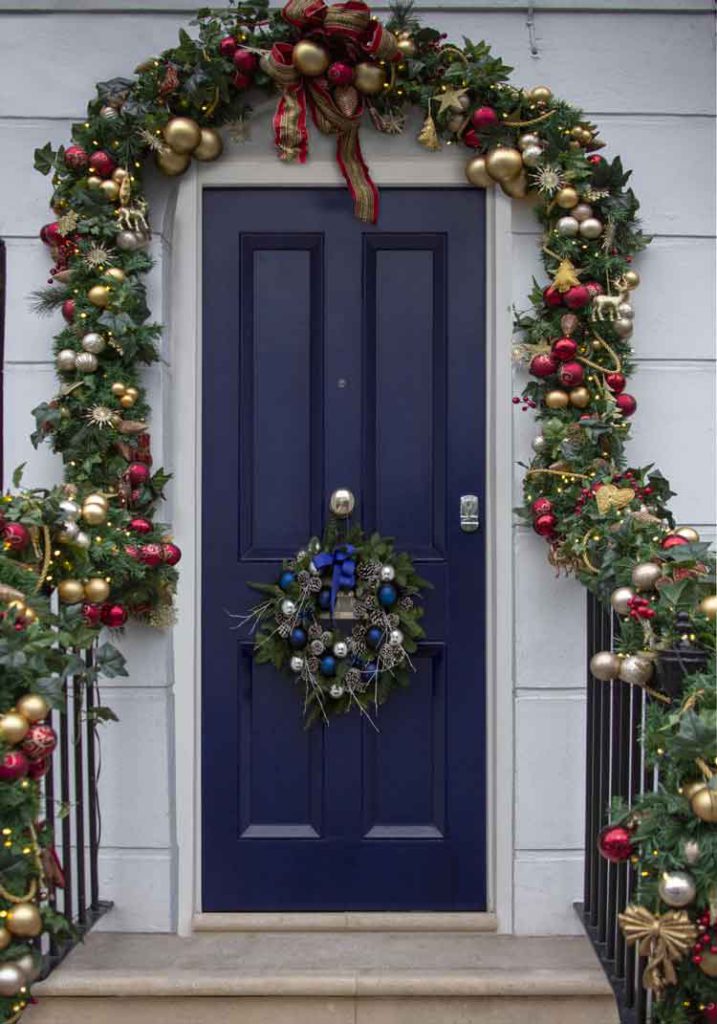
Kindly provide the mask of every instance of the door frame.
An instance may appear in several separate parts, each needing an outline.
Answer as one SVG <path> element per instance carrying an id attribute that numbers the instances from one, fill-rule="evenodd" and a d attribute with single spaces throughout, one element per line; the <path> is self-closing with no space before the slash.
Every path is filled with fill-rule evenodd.
<path id="1" fill-rule="evenodd" d="M 196 163 L 167 198 L 162 232 L 168 250 L 164 311 L 169 343 L 172 402 L 168 415 L 175 494 L 183 496 L 172 509 L 175 530 L 184 554 L 177 595 L 177 623 L 173 635 L 174 765 L 176 848 L 176 922 L 179 935 L 192 934 L 194 916 L 201 911 L 201 662 L 202 192 L 208 187 L 335 187 L 344 185 L 334 159 L 334 142 L 311 128 L 311 154 L 306 165 L 288 165 L 277 160 L 270 141 L 271 102 L 254 110 L 251 141 L 228 145 L 221 162 L 205 164 Z M 513 931 L 514 734 L 512 505 L 513 447 L 511 339 L 512 333 L 510 269 L 512 252 L 511 201 L 496 188 L 487 195 L 486 228 L 486 505 L 482 512 L 486 557 L 486 760 L 487 910 L 497 916 L 499 932 Z M 454 152 L 429 153 L 416 146 L 410 123 L 402 137 L 387 139 L 365 130 L 361 145 L 377 186 L 432 187 L 464 185 L 463 160 Z"/>

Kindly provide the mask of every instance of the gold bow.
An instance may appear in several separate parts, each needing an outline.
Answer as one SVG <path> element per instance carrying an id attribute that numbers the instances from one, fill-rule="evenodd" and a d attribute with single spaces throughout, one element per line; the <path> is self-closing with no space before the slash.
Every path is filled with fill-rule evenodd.
<path id="1" fill-rule="evenodd" d="M 643 984 L 646 989 L 652 990 L 659 1000 L 666 985 L 674 985 L 677 980 L 674 964 L 684 957 L 696 940 L 697 930 L 685 911 L 669 911 L 662 915 L 654 915 L 645 907 L 630 904 L 618 917 L 619 924 L 629 946 L 639 942 L 638 953 L 649 958 L 643 976 Z"/>
<path id="2" fill-rule="evenodd" d="M 619 488 L 612 484 L 605 484 L 595 492 L 595 497 L 598 510 L 601 515 L 604 515 L 612 509 L 619 510 L 629 505 L 635 497 L 635 492 L 631 487 Z"/>

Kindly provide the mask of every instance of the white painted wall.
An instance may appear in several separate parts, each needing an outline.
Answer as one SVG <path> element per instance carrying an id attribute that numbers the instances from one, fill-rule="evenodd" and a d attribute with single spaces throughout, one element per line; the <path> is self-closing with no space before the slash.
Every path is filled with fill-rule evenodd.
<path id="1" fill-rule="evenodd" d="M 454 0 L 448 8 L 428 7 L 427 19 L 454 37 L 486 38 L 526 85 L 543 83 L 584 108 L 601 126 L 611 154 L 619 153 L 632 168 L 646 228 L 656 239 L 639 264 L 644 283 L 636 296 L 638 375 L 633 389 L 640 403 L 631 455 L 637 464 L 656 460 L 679 493 L 674 505 L 678 517 L 712 536 L 715 529 L 715 209 L 714 30 L 710 0 L 643 0 L 536 4 L 531 37 L 526 5 L 514 0 L 490 4 Z M 44 483 L 59 478 L 59 465 L 49 451 L 33 452 L 26 437 L 32 428 L 30 409 L 54 390 L 48 349 L 54 325 L 30 315 L 26 295 L 47 278 L 47 257 L 36 231 L 48 218 L 48 181 L 32 172 L 32 149 L 48 140 L 66 142 L 70 121 L 81 117 L 96 80 L 127 73 L 144 57 L 171 44 L 195 5 L 189 0 L 153 0 L 138 6 L 129 0 L 0 0 L 0 233 L 8 247 L 8 300 L 5 377 L 5 463 L 8 478 L 14 464 L 28 461 L 27 482 Z M 513 861 L 514 913 L 501 927 L 525 933 L 577 931 L 571 903 L 581 892 L 584 688 L 584 600 L 580 586 L 555 576 L 545 562 L 543 545 L 529 531 L 514 529 L 514 677 L 498 680 L 514 693 L 515 801 L 501 812 L 513 816 L 515 847 Z M 174 747 L 171 648 L 167 638 L 136 627 L 120 642 L 133 670 L 129 681 L 108 681 L 105 696 L 122 720 L 103 731 L 103 893 L 117 906 L 103 926 L 120 930 L 169 930 L 174 926 L 176 907 L 175 763 L 187 753 Z M 525 208 L 513 211 L 513 260 L 495 272 L 509 276 L 514 302 L 521 307 L 536 265 L 536 230 Z M 154 409 L 153 444 L 158 464 L 173 462 L 167 407 L 172 398 L 172 356 L 165 346 L 164 361 L 149 374 Z M 170 233 L 155 217 L 157 269 L 152 278 L 153 310 L 168 322 Z M 529 414 L 515 413 L 514 458 L 526 457 L 534 429 Z M 519 471 L 514 468 L 515 502 L 519 499 Z M 171 203 L 164 221 L 171 228 Z"/>

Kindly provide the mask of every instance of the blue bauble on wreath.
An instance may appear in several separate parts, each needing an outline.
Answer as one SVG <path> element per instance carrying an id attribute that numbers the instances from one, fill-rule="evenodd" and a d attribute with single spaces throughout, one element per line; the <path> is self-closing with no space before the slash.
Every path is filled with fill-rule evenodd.
<path id="1" fill-rule="evenodd" d="M 383 635 L 383 630 L 379 627 L 374 626 L 369 629 L 366 634 L 366 640 L 369 647 L 376 649 L 380 645 Z"/>
<path id="2" fill-rule="evenodd" d="M 393 584 L 387 583 L 379 587 L 378 596 L 378 600 L 381 606 L 385 608 L 390 608 L 395 604 L 398 598 L 397 590 Z"/>
<path id="3" fill-rule="evenodd" d="M 291 632 L 289 636 L 289 640 L 291 647 L 298 650 L 305 647 L 307 642 L 307 634 L 305 630 L 299 627 L 295 627 Z"/>
<path id="4" fill-rule="evenodd" d="M 335 675 L 336 669 L 336 658 L 332 655 L 326 655 L 321 660 L 320 665 L 321 673 L 325 676 L 331 676 Z"/>
<path id="5" fill-rule="evenodd" d="M 279 581 L 279 585 L 282 590 L 287 591 L 296 580 L 296 574 L 287 570 L 281 574 Z"/>
<path id="6" fill-rule="evenodd" d="M 331 606 L 331 589 L 325 588 L 318 593 L 318 602 L 319 606 L 322 611 L 328 611 Z"/>

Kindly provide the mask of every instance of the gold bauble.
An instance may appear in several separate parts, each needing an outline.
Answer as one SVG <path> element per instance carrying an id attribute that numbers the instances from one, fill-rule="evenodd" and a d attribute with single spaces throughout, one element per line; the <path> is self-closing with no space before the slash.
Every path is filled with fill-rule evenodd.
<path id="1" fill-rule="evenodd" d="M 686 526 L 681 526 L 673 531 L 674 535 L 682 537 L 690 543 L 696 543 L 700 541 L 700 536 L 697 530 L 692 527 Z"/>
<path id="2" fill-rule="evenodd" d="M 704 822 L 712 824 L 717 824 L 717 790 L 709 787 L 704 783 L 691 797 L 690 802 L 691 808 L 694 814 Z"/>
<path id="3" fill-rule="evenodd" d="M 25 938 L 32 938 L 38 936 L 42 931 L 42 918 L 36 906 L 31 903 L 17 903 L 8 912 L 6 920 L 6 926 L 13 935 Z"/>
<path id="4" fill-rule="evenodd" d="M 520 173 L 518 176 L 510 180 L 501 182 L 501 188 L 503 192 L 511 198 L 522 199 L 528 196 L 529 183 L 525 173 Z"/>
<path id="5" fill-rule="evenodd" d="M 576 408 L 584 409 L 589 405 L 591 399 L 591 395 L 588 389 L 582 386 L 572 389 L 569 393 L 570 404 Z"/>
<path id="6" fill-rule="evenodd" d="M 131 386 L 126 388 L 125 394 L 130 397 L 135 401 L 139 398 L 139 392 L 137 388 Z"/>
<path id="7" fill-rule="evenodd" d="M 34 610 L 30 607 L 26 607 L 22 613 L 26 624 L 31 624 L 37 621 L 38 616 Z"/>
<path id="8" fill-rule="evenodd" d="M 616 654 L 610 651 L 602 651 L 593 655 L 590 661 L 590 671 L 595 678 L 601 681 L 610 681 L 618 677 L 620 665 L 620 659 Z"/>
<path id="9" fill-rule="evenodd" d="M 220 157 L 223 151 L 223 141 L 219 132 L 211 128 L 203 128 L 201 131 L 201 141 L 192 154 L 195 159 L 206 162 L 214 161 Z"/>
<path id="10" fill-rule="evenodd" d="M 330 57 L 325 48 L 317 43 L 307 39 L 303 39 L 295 44 L 292 53 L 292 63 L 301 74 L 311 77 L 322 75 L 328 67 L 330 62 Z"/>
<path id="11" fill-rule="evenodd" d="M 698 779 L 694 780 L 690 780 L 682 784 L 681 788 L 681 794 L 689 801 L 695 793 L 704 788 L 705 783 L 703 779 Z"/>
<path id="12" fill-rule="evenodd" d="M 8 929 L 3 926 L 0 926 L 0 951 L 4 950 L 11 944 L 12 940 L 12 933 Z"/>
<path id="13" fill-rule="evenodd" d="M 475 156 L 467 164 L 465 170 L 466 177 L 469 182 L 476 187 L 485 188 L 494 187 L 495 181 L 487 172 L 485 158 L 482 156 Z"/>
<path id="14" fill-rule="evenodd" d="M 637 271 L 630 269 L 623 274 L 622 278 L 628 289 L 632 290 L 640 285 L 640 276 Z"/>
<path id="15" fill-rule="evenodd" d="M 537 103 L 547 103 L 552 97 L 552 90 L 548 87 L 543 85 L 539 85 L 532 88 L 529 93 L 530 100 Z"/>
<path id="16" fill-rule="evenodd" d="M 123 283 L 126 279 L 125 271 L 118 267 L 110 267 L 104 274 L 105 278 L 109 278 L 118 283 Z"/>
<path id="17" fill-rule="evenodd" d="M 110 593 L 110 587 L 106 580 L 99 577 L 88 579 L 84 586 L 84 594 L 87 600 L 92 603 L 100 604 L 106 601 Z"/>
<path id="18" fill-rule="evenodd" d="M 80 602 L 84 599 L 84 586 L 79 580 L 69 579 L 61 581 L 58 585 L 58 595 L 61 602 L 68 604 L 76 604 Z"/>
<path id="19" fill-rule="evenodd" d="M 610 598 L 610 602 L 613 609 L 618 615 L 625 616 L 629 615 L 631 609 L 630 602 L 634 599 L 635 595 L 634 591 L 629 586 L 621 586 L 612 591 Z"/>
<path id="20" fill-rule="evenodd" d="M 489 151 L 485 159 L 487 173 L 494 179 L 502 183 L 517 177 L 523 168 L 522 156 L 519 150 L 506 147 L 498 147 Z"/>
<path id="21" fill-rule="evenodd" d="M 706 976 L 713 978 L 717 978 L 717 954 L 703 948 L 701 951 L 701 961 L 699 964 L 699 968 Z"/>
<path id="22" fill-rule="evenodd" d="M 87 178 L 87 185 L 89 189 L 95 190 L 99 190 L 104 180 L 95 175 L 92 175 Z"/>
<path id="23" fill-rule="evenodd" d="M 124 395 L 126 391 L 125 385 L 120 382 L 116 382 L 111 385 L 111 391 L 114 396 L 119 397 Z"/>
<path id="24" fill-rule="evenodd" d="M 91 287 L 87 294 L 87 298 L 90 303 L 100 308 L 105 308 L 109 303 L 110 297 L 109 288 L 105 285 L 96 285 Z"/>
<path id="25" fill-rule="evenodd" d="M 701 600 L 698 606 L 699 611 L 709 619 L 714 622 L 717 617 L 717 594 L 713 594 L 707 596 Z"/>
<path id="26" fill-rule="evenodd" d="M 416 55 L 417 49 L 415 42 L 408 33 L 401 33 L 397 40 L 397 46 L 402 55 L 407 58 L 411 58 Z"/>
<path id="27" fill-rule="evenodd" d="M 662 570 L 660 566 L 652 562 L 648 562 L 635 565 L 632 571 L 631 579 L 634 587 L 641 591 L 649 591 L 654 589 L 655 585 L 662 575 Z"/>
<path id="28" fill-rule="evenodd" d="M 109 502 L 105 495 L 99 492 L 94 492 L 87 495 L 83 500 L 83 504 L 96 504 L 108 509 L 109 507 Z"/>
<path id="29" fill-rule="evenodd" d="M 558 410 L 567 408 L 569 404 L 569 397 L 567 392 L 558 389 L 554 389 L 546 393 L 544 400 L 546 407 L 554 410 Z"/>
<path id="30" fill-rule="evenodd" d="M 11 745 L 16 745 L 22 742 L 29 729 L 29 722 L 23 715 L 14 711 L 11 711 L 0 717 L 0 739 Z"/>
<path id="31" fill-rule="evenodd" d="M 201 130 L 197 122 L 189 117 L 173 117 L 164 127 L 163 132 L 164 140 L 174 153 L 180 155 L 186 155 L 191 154 L 201 141 Z"/>
<path id="32" fill-rule="evenodd" d="M 384 70 L 376 64 L 366 62 L 362 62 L 356 65 L 354 81 L 353 83 L 356 89 L 366 95 L 374 95 L 381 92 L 386 81 L 386 76 Z"/>
<path id="33" fill-rule="evenodd" d="M 124 408 L 130 408 L 134 406 L 136 399 L 132 396 L 128 394 L 125 394 L 119 398 L 119 404 Z"/>
<path id="34" fill-rule="evenodd" d="M 161 172 L 167 176 L 178 176 L 185 172 L 190 163 L 190 156 L 185 154 L 179 154 L 170 149 L 155 153 L 155 159 L 156 165 Z"/>
<path id="35" fill-rule="evenodd" d="M 578 205 L 579 201 L 579 197 L 577 191 L 573 188 L 568 186 L 559 190 L 556 196 L 556 200 L 557 205 L 564 209 L 571 209 Z"/>
<path id="36" fill-rule="evenodd" d="M 17 712 L 31 723 L 39 722 L 46 718 L 50 711 L 50 707 L 47 701 L 41 694 L 29 693 L 20 698 L 16 704 Z"/>
<path id="37" fill-rule="evenodd" d="M 83 504 L 82 513 L 82 518 L 90 525 L 97 526 L 105 522 L 107 515 L 107 510 L 104 506 L 90 502 Z"/>
<path id="38" fill-rule="evenodd" d="M 101 182 L 100 189 L 107 199 L 113 202 L 119 198 L 119 185 L 111 179 L 106 179 Z"/>
<path id="39" fill-rule="evenodd" d="M 129 176 L 129 172 L 126 168 L 118 167 L 113 172 L 111 176 L 112 180 L 116 182 L 118 185 L 122 183 L 123 180 Z"/>
<path id="40" fill-rule="evenodd" d="M 625 656 L 621 662 L 619 677 L 622 681 L 634 685 L 643 686 L 647 684 L 652 677 L 654 669 L 652 660 L 639 654 Z"/>

